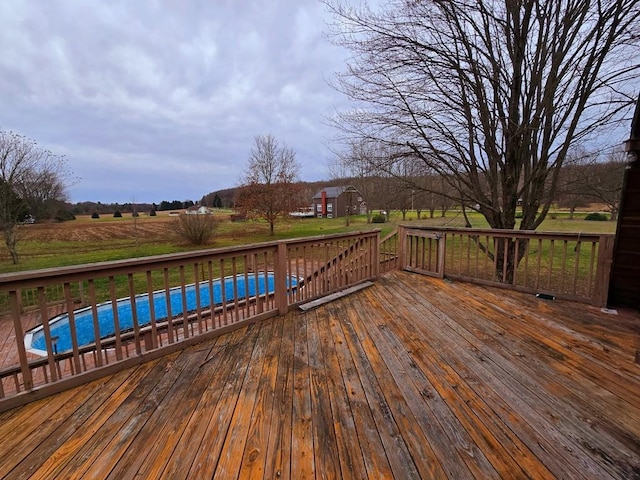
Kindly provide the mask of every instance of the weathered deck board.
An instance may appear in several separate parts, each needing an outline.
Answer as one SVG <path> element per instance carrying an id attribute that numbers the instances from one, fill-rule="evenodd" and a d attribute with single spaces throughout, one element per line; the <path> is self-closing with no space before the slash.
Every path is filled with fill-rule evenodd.
<path id="1" fill-rule="evenodd" d="M 0 414 L 0 478 L 284 478 L 451 478 L 640 478 L 640 366 L 632 362 L 640 323 L 637 311 L 609 316 L 592 307 L 562 301 L 547 302 L 530 295 L 394 272 L 370 288 L 307 312 L 295 312 L 236 330 L 219 338 L 55 396 Z"/>

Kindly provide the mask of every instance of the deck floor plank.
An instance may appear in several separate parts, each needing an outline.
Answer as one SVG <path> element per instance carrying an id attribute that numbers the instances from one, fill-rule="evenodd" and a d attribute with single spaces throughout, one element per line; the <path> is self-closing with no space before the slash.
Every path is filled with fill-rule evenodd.
<path id="1" fill-rule="evenodd" d="M 61 471 L 57 472 L 58 478 L 81 478 L 90 473 L 97 478 L 106 478 L 113 467 L 148 419 L 181 372 L 189 358 L 183 355 L 174 354 L 161 359 L 148 374 L 139 381 L 132 392 L 123 392 L 126 398 L 116 398 L 120 404 L 114 412 L 100 427 L 91 438 L 87 441 L 76 451 Z"/>
<path id="2" fill-rule="evenodd" d="M 358 314 L 348 305 L 335 305 L 335 311 L 337 316 L 344 319 L 342 327 L 348 347 L 355 361 L 355 365 L 362 382 L 363 388 L 379 434 L 386 456 L 395 478 L 403 478 L 407 479 L 420 477 L 417 467 L 401 434 L 389 400 L 389 393 L 395 391 L 397 386 L 388 371 L 384 369 L 380 370 L 379 349 L 385 345 L 373 345 L 362 330 L 357 330 L 356 325 Z M 420 461 L 426 460 L 422 457 Z"/>
<path id="3" fill-rule="evenodd" d="M 640 419 L 637 409 L 631 408 L 628 401 L 616 395 L 612 396 L 610 391 L 581 374 L 593 359 L 592 355 L 585 359 L 573 349 L 563 349 L 562 345 L 576 342 L 565 329 L 541 339 L 540 333 L 531 328 L 523 332 L 521 322 L 530 323 L 533 319 L 529 316 L 516 320 L 506 316 L 493 315 L 499 323 L 494 324 L 484 323 L 475 327 L 485 338 L 484 343 L 493 347 L 494 351 L 499 351 L 506 365 L 517 365 L 520 376 L 523 382 L 528 378 L 536 378 L 543 381 L 541 387 L 552 388 L 554 395 L 570 401 L 566 402 L 555 401 L 553 408 L 559 413 L 571 415 L 570 407 L 580 405 L 581 408 L 592 410 L 594 414 L 589 423 L 589 429 L 597 429 L 597 412 L 605 416 L 610 423 L 625 429 L 630 429 L 633 435 L 640 436 Z M 469 315 L 460 314 L 456 317 L 471 324 L 477 313 L 472 310 Z M 614 369 L 608 368 L 600 373 L 613 378 L 618 374 Z M 559 374 L 566 380 L 560 384 L 556 380 Z M 555 396 L 546 396 L 547 401 L 554 402 Z M 610 353 L 601 352 L 601 356 L 612 357 Z M 566 358 L 573 358 L 572 364 L 567 365 Z M 547 339 L 552 345 L 541 343 Z M 581 368 L 572 367 L 579 363 Z M 639 377 L 632 379 L 637 383 Z M 628 378 L 625 382 L 629 384 Z M 519 362 L 517 356 L 521 358 Z"/>
<path id="4" fill-rule="evenodd" d="M 336 350 L 340 345 L 336 345 L 332 333 L 333 325 L 339 322 L 332 316 L 328 307 L 314 311 L 317 324 L 322 356 L 326 365 L 328 398 L 331 408 L 335 439 L 339 462 L 339 478 L 350 479 L 362 479 L 367 478 L 367 472 L 362 451 L 359 447 L 359 443 L 354 416 L 349 403 L 347 391 Z"/>
<path id="5" fill-rule="evenodd" d="M 270 478 L 291 479 L 290 471 L 292 442 L 291 427 L 293 408 L 292 400 L 293 396 L 293 363 L 294 341 L 294 316 L 288 315 L 281 318 L 282 328 L 282 334 L 277 340 L 280 344 L 274 393 L 269 430 L 269 435 L 266 441 L 266 458 L 264 478 Z"/>
<path id="6" fill-rule="evenodd" d="M 198 453 L 207 448 L 205 443 L 208 436 L 209 426 L 214 416 L 216 406 L 220 405 L 220 400 L 226 385 L 232 382 L 231 377 L 236 361 L 233 355 L 226 355 L 227 350 L 234 348 L 245 339 L 247 332 L 246 327 L 235 331 L 226 336 L 219 338 L 208 357 L 199 364 L 200 373 L 198 377 L 198 382 L 204 389 L 198 403 L 194 408 L 184 427 L 181 435 L 174 446 L 167 442 L 166 447 L 175 447 L 167 459 L 167 464 L 162 472 L 157 478 L 163 477 L 173 479 L 188 479 Z M 143 470 L 144 464 L 138 474 L 143 478 L 147 471 Z"/>
<path id="7" fill-rule="evenodd" d="M 393 478 L 393 472 L 390 464 L 381 438 L 376 425 L 373 412 L 369 405 L 362 379 L 360 378 L 356 364 L 357 360 L 353 356 L 343 330 L 344 319 L 333 309 L 337 308 L 332 305 L 330 310 L 340 321 L 331 322 L 330 327 L 333 337 L 341 373 L 345 386 L 347 397 L 353 417 L 359 444 L 364 460 L 368 478 Z"/>
<path id="8" fill-rule="evenodd" d="M 307 346 L 309 354 L 309 364 L 312 407 L 312 426 L 315 466 L 316 470 L 322 478 L 333 479 L 341 478 L 339 456 L 335 432 L 327 377 L 334 373 L 326 369 L 326 363 L 324 358 L 320 331 L 322 327 L 318 324 L 317 311 L 306 313 L 307 329 Z"/>
<path id="9" fill-rule="evenodd" d="M 207 360 L 223 340 L 219 339 L 217 341 L 192 348 L 188 353 L 193 353 L 193 359 L 173 385 L 156 409 L 146 422 L 144 427 L 128 447 L 126 451 L 114 466 L 107 478 L 121 480 L 126 480 L 136 478 L 157 478 L 166 467 L 168 461 L 193 412 L 202 396 L 206 386 L 201 380 L 200 369 L 204 364 L 209 368 L 213 367 Z"/>
<path id="10" fill-rule="evenodd" d="M 622 311 L 615 317 L 588 305 L 538 299 L 531 295 L 392 271 L 368 288 L 304 313 L 295 311 L 251 325 L 170 355 L 13 410 L 0 414 L 0 478 L 156 478 L 179 479 L 229 478 L 286 479 L 311 478 L 447 478 L 452 479 L 523 478 L 640 479 L 640 366 L 633 363 L 640 325 L 640 312 Z M 6 326 L 0 326 L 0 344 L 10 336 Z"/>
<path id="11" fill-rule="evenodd" d="M 524 385 L 508 371 L 503 370 L 495 361 L 500 355 L 495 352 L 478 354 L 478 345 L 466 344 L 467 339 L 460 339 L 461 327 L 441 310 L 438 315 L 429 315 L 428 320 L 433 322 L 432 328 L 425 329 L 430 342 L 438 342 L 436 348 L 441 351 L 450 350 L 447 346 L 453 342 L 460 347 L 455 352 L 451 351 L 448 357 L 448 369 L 450 374 L 458 376 L 467 384 L 480 391 L 484 398 L 495 396 L 494 404 L 498 404 L 498 397 L 507 402 L 509 410 L 517 410 L 520 414 L 520 420 L 511 427 L 517 429 L 522 425 L 534 425 L 538 435 L 542 436 L 549 445 L 542 449 L 550 453 L 554 444 L 556 452 L 549 454 L 556 457 L 551 460 L 573 468 L 572 476 L 579 479 L 583 471 L 595 478 L 606 478 L 610 476 L 606 469 L 580 448 L 577 442 L 581 439 L 574 437 L 575 430 L 570 428 L 565 429 L 560 423 L 566 420 L 552 415 L 550 405 L 541 404 L 536 394 L 540 385 L 534 379 L 530 379 L 533 386 Z M 529 448 L 537 448 L 531 443 Z M 414 297 L 407 295 L 407 300 Z"/>
<path id="12" fill-rule="evenodd" d="M 262 334 L 266 342 L 262 372 L 257 388 L 255 405 L 251 415 L 246 445 L 244 450 L 239 478 L 263 478 L 265 471 L 267 450 L 266 445 L 270 434 L 271 422 L 271 412 L 275 409 L 273 404 L 275 397 L 278 368 L 278 362 L 283 332 L 283 322 L 269 322 L 270 330 L 266 329 Z"/>
<path id="13" fill-rule="evenodd" d="M 309 352 L 307 338 L 307 323 L 305 315 L 300 315 L 295 318 L 294 343 L 292 420 L 291 433 L 292 437 L 290 462 L 292 479 L 309 479 L 315 477 L 315 463 L 313 455 L 314 449 L 313 445 L 311 391 L 309 360 Z"/>
<path id="14" fill-rule="evenodd" d="M 26 474 L 31 469 L 38 468 L 31 474 L 33 478 L 55 478 L 68 462 L 73 461 L 74 455 L 86 442 L 91 441 L 94 435 L 112 416 L 122 403 L 137 387 L 139 382 L 150 373 L 158 361 L 153 361 L 142 365 L 133 372 L 120 372 L 112 376 L 93 382 L 97 392 L 89 398 L 82 399 L 77 393 L 86 390 L 81 387 L 73 390 L 76 394 L 75 400 L 82 401 L 82 406 L 76 411 L 67 414 L 62 424 L 49 435 L 56 442 L 43 442 L 41 450 L 30 455 L 27 460 L 29 466 L 23 470 Z M 40 465 L 33 459 L 46 460 Z"/>
<path id="15" fill-rule="evenodd" d="M 378 348 L 381 361 L 388 365 L 388 375 L 394 379 L 397 391 L 393 398 L 394 388 L 384 388 L 385 395 L 390 396 L 389 403 L 399 424 L 409 421 L 403 428 L 403 437 L 410 440 L 409 444 L 414 450 L 420 448 L 412 457 L 418 459 L 418 467 L 431 469 L 422 474 L 423 478 L 441 477 L 458 478 L 470 477 L 471 473 L 460 455 L 454 455 L 451 446 L 460 443 L 460 449 L 467 457 L 470 444 L 474 450 L 471 454 L 477 464 L 483 464 L 485 469 L 483 474 L 485 478 L 492 478 L 497 473 L 486 462 L 485 455 L 479 448 L 473 447 L 473 442 L 458 438 L 459 423 L 451 410 L 437 393 L 437 389 L 418 366 L 408 343 L 404 343 L 390 328 L 394 322 L 392 314 L 381 307 L 377 298 L 369 296 L 365 298 L 357 298 L 352 300 L 353 309 L 357 311 L 369 304 L 376 305 L 376 321 L 365 322 L 357 327 L 365 330 Z M 433 357 L 433 361 L 437 361 L 437 353 L 422 351 L 424 355 Z M 421 431 L 411 427 L 414 422 L 421 427 Z M 443 441 L 446 437 L 451 440 Z M 513 465 L 517 471 L 517 464 Z"/>
<path id="16" fill-rule="evenodd" d="M 232 356 L 232 368 L 226 382 L 222 386 L 222 391 L 218 401 L 213 409 L 209 412 L 210 418 L 209 424 L 190 469 L 187 478 L 213 478 L 219 465 L 220 456 L 230 428 L 233 414 L 237 405 L 237 400 L 241 393 L 247 367 L 246 360 L 250 358 L 258 337 L 259 331 L 258 325 L 252 325 L 246 328 L 245 336 L 230 348 L 226 349 L 225 354 Z"/>
<path id="17" fill-rule="evenodd" d="M 262 436 L 261 430 L 255 428 L 263 414 L 261 410 L 264 405 L 259 403 L 260 398 L 259 391 L 260 382 L 266 362 L 264 360 L 268 355 L 274 329 L 274 322 L 266 321 L 252 327 L 259 330 L 258 337 L 250 356 L 242 359 L 248 364 L 242 386 L 221 453 L 216 473 L 219 478 L 237 478 L 245 458 L 246 466 L 250 464 L 254 455 L 259 449 L 257 443 Z M 258 421 L 254 420 L 252 426 L 252 419 L 254 414 L 258 417 Z"/>
<path id="18" fill-rule="evenodd" d="M 583 452 L 580 446 L 589 445 L 596 453 L 601 443 L 600 436 L 584 418 L 571 413 L 572 404 L 557 402 L 554 395 L 544 395 L 540 394 L 544 387 L 539 381 L 540 375 L 525 375 L 526 366 L 517 361 L 511 362 L 502 361 L 501 352 L 488 349 L 480 340 L 474 343 L 469 343 L 469 347 L 456 350 L 459 361 L 455 361 L 455 371 L 464 372 L 464 377 L 471 378 L 475 375 L 480 379 L 476 382 L 481 389 L 495 384 L 494 392 L 502 392 L 502 397 L 518 409 L 526 423 L 537 426 L 546 438 L 552 438 L 557 448 L 564 450 L 563 464 L 573 463 L 578 479 L 582 472 L 588 472 L 596 478 L 605 478 L 613 474 L 615 479 L 619 475 L 625 476 L 626 472 L 617 471 L 619 465 L 625 465 L 617 462 L 616 455 L 610 454 L 603 464 L 593 459 L 592 454 Z M 440 311 L 440 315 L 429 316 L 430 319 L 443 318 L 447 323 L 435 323 L 429 331 L 432 339 L 445 335 L 452 335 L 450 325 L 457 335 L 461 334 L 466 341 L 472 342 L 479 337 L 470 334 L 457 322 L 451 322 L 447 314 Z M 505 372 L 498 379 L 491 372 Z M 455 307 L 447 303 L 448 310 L 455 312 Z M 494 363 L 499 370 L 486 365 L 490 363 Z M 456 339 L 456 343 L 464 348 L 464 343 Z M 464 316 L 457 312 L 456 320 Z M 542 353 L 548 355 L 548 351 L 544 348 Z M 538 368 L 537 372 L 544 372 L 544 369 Z"/>
<path id="19" fill-rule="evenodd" d="M 389 315 L 383 332 L 386 337 L 394 341 L 396 350 L 404 346 L 409 350 L 408 368 L 412 373 L 413 380 L 424 393 L 429 405 L 434 411 L 433 415 L 438 421 L 443 435 L 449 439 L 449 444 L 455 447 L 456 456 L 449 455 L 445 452 L 440 452 L 440 457 L 449 462 L 447 466 L 449 476 L 462 478 L 471 475 L 460 472 L 453 472 L 450 470 L 464 464 L 478 478 L 490 478 L 508 472 L 512 474 L 521 470 L 530 454 L 514 436 L 508 435 L 509 427 L 493 417 L 489 415 L 490 422 L 482 421 L 481 413 L 493 411 L 493 406 L 475 392 L 471 380 L 451 366 L 451 361 L 447 346 L 433 338 L 430 327 L 423 332 L 420 328 L 406 329 L 399 325 L 393 315 Z M 492 455 L 498 445 L 502 445 L 500 455 Z M 544 478 L 544 471 L 536 471 L 536 477 Z M 436 445 L 446 445 L 446 442 L 438 441 Z M 383 306 L 379 304 L 376 309 L 381 310 Z M 377 302 L 372 297 L 369 302 Z M 511 455 L 504 455 L 505 451 Z"/>

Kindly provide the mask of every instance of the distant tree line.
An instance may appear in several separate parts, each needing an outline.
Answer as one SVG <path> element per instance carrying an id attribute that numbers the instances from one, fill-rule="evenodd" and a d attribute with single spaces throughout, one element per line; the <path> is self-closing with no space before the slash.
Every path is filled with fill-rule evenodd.
<path id="1" fill-rule="evenodd" d="M 111 214 L 117 211 L 129 214 L 140 213 L 144 212 L 147 213 L 159 211 L 174 210 L 182 210 L 193 206 L 196 204 L 191 200 L 180 201 L 178 200 L 169 201 L 163 200 L 159 204 L 153 203 L 107 203 L 86 201 L 73 204 L 68 206 L 68 210 L 75 215 L 92 215 L 93 213 L 104 214 Z"/>

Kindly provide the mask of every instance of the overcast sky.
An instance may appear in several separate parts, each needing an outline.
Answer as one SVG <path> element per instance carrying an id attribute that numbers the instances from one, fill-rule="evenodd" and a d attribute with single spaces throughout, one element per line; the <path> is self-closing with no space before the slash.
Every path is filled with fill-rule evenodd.
<path id="1" fill-rule="evenodd" d="M 56 154 L 64 155 L 75 180 L 69 187 L 70 201 L 133 202 L 159 202 L 163 200 L 198 200 L 206 193 L 238 185 L 255 136 L 270 133 L 296 151 L 303 181 L 329 179 L 327 168 L 333 157 L 327 146 L 333 132 L 324 119 L 346 104 L 346 99 L 326 83 L 336 71 L 342 71 L 347 53 L 325 40 L 329 15 L 319 0 L 137 0 L 4 0 L 0 2 L 0 128 L 25 135 Z"/>

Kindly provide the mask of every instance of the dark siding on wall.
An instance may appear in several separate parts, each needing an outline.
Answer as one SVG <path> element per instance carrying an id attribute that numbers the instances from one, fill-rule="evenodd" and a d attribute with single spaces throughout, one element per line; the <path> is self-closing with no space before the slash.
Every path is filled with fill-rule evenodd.
<path id="1" fill-rule="evenodd" d="M 611 306 L 628 307 L 640 309 L 640 160 L 637 160 L 630 165 L 625 174 L 625 179 L 617 228 L 616 241 L 610 283 L 608 302 Z"/>

